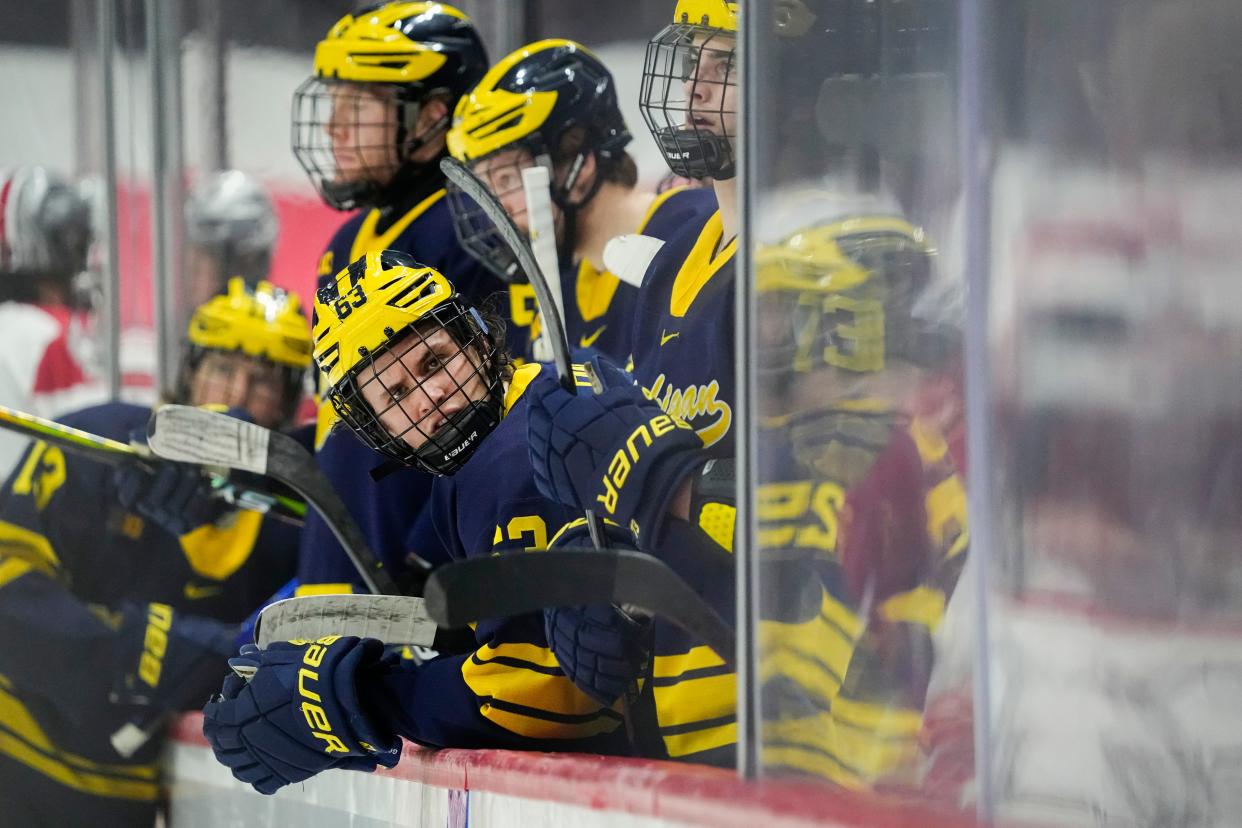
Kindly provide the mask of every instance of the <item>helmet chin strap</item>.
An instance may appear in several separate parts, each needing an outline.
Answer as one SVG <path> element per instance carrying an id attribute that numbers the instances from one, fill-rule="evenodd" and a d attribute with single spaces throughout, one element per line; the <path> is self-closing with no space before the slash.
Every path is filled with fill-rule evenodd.
<path id="1" fill-rule="evenodd" d="M 597 156 L 596 173 L 588 190 L 580 200 L 572 201 L 570 195 L 579 178 L 589 152 L 579 152 L 572 161 L 564 182 L 560 185 L 552 188 L 551 196 L 553 201 L 561 210 L 563 231 L 558 242 L 558 256 L 561 262 L 572 262 L 575 245 L 579 211 L 595 197 L 602 185 Z M 549 155 L 543 154 L 536 157 L 536 162 L 544 165 L 554 174 L 555 169 Z"/>

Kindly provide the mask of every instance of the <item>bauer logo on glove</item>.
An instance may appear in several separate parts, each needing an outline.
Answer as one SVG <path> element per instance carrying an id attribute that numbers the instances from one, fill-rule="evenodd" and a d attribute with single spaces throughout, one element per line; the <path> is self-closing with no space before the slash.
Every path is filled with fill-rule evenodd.
<path id="1" fill-rule="evenodd" d="M 692 427 L 685 422 L 661 413 L 635 428 L 625 441 L 622 447 L 615 452 L 602 479 L 603 493 L 596 496 L 596 500 L 601 504 L 609 516 L 615 515 L 620 491 L 624 486 L 634 465 L 640 462 L 640 451 L 653 446 L 653 438 L 660 438 L 679 428 L 684 429 L 693 433 Z"/>
<path id="2" fill-rule="evenodd" d="M 302 658 L 302 666 L 298 672 L 298 692 L 302 699 L 301 710 L 313 737 L 325 742 L 323 749 L 325 753 L 340 753 L 347 754 L 351 751 L 334 733 L 326 712 L 321 705 L 322 697 L 316 690 L 319 686 L 320 679 L 319 670 L 328 646 L 339 639 L 339 634 L 322 638 L 308 646 Z"/>

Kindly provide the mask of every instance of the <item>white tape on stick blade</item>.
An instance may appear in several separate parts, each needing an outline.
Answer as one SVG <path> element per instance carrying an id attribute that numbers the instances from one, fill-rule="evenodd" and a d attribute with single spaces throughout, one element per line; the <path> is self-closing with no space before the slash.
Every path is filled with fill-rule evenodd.
<path id="1" fill-rule="evenodd" d="M 149 429 L 148 444 L 155 454 L 165 459 L 205 465 L 224 465 L 230 468 L 261 474 L 267 473 L 269 431 L 257 425 L 190 406 L 170 405 L 161 408 L 157 428 Z"/>
<path id="2" fill-rule="evenodd" d="M 331 635 L 348 635 L 375 638 L 392 645 L 431 646 L 438 626 L 425 610 L 423 598 L 383 595 L 339 594 L 295 597 L 274 603 L 262 610 L 255 629 L 255 643 L 264 648 L 276 641 L 301 640 L 314 640 Z"/>

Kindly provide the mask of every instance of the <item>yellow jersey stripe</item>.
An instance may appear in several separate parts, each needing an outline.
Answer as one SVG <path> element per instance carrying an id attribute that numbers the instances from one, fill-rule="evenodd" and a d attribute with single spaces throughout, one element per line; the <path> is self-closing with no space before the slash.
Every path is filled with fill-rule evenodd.
<path id="1" fill-rule="evenodd" d="M 700 730 L 682 733 L 662 734 L 665 748 L 671 758 L 680 758 L 736 744 L 737 740 L 737 723 L 733 722 L 710 727 Z"/>
<path id="2" fill-rule="evenodd" d="M 314 584 L 299 584 L 295 589 L 294 595 L 298 597 L 314 595 L 352 594 L 354 592 L 352 584 L 348 583 L 318 583 Z"/>
<path id="3" fill-rule="evenodd" d="M 879 614 L 888 621 L 914 624 L 924 627 L 929 631 L 935 631 L 944 617 L 946 600 L 944 593 L 940 590 L 924 586 L 920 586 L 906 592 L 891 596 L 879 606 Z"/>
<path id="4" fill-rule="evenodd" d="M 263 515 L 259 512 L 247 510 L 236 510 L 228 526 L 222 527 L 209 523 L 179 537 L 181 547 L 194 572 L 210 580 L 224 581 L 237 571 L 249 558 L 253 551 L 262 525 Z"/>
<path id="5" fill-rule="evenodd" d="M 24 559 L 37 566 L 49 569 L 57 569 L 61 563 L 50 542 L 45 536 L 7 521 L 0 521 L 0 549 L 4 554 Z"/>
<path id="6" fill-rule="evenodd" d="M 390 247 L 394 240 L 411 224 L 429 208 L 445 196 L 446 190 L 440 189 L 427 197 L 416 205 L 381 234 L 376 234 L 375 230 L 383 213 L 380 209 L 373 207 L 361 224 L 351 247 L 350 258 L 351 263 L 371 252 L 378 252 Z"/>
<path id="7" fill-rule="evenodd" d="M 670 299 L 670 314 L 675 317 L 684 317 L 697 296 L 723 266 L 730 261 L 736 251 L 737 238 L 732 239 L 717 253 L 716 248 L 723 234 L 722 219 L 718 210 L 708 220 L 675 277 Z"/>

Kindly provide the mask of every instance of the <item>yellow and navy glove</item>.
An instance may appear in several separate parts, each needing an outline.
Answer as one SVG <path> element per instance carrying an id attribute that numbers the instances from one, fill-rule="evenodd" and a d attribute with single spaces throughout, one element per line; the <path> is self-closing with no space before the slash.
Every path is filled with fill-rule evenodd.
<path id="1" fill-rule="evenodd" d="M 221 693 L 204 707 L 204 732 L 218 761 L 231 769 L 234 777 L 253 786 L 259 793 L 270 794 L 289 783 L 300 782 L 330 768 L 372 771 L 378 766 L 393 767 L 400 760 L 401 742 L 394 732 L 385 732 L 363 707 L 358 688 L 372 672 L 382 670 L 383 642 L 351 636 L 329 636 L 313 642 L 279 642 L 262 651 L 253 645 L 244 646 L 240 656 L 228 661 L 236 674 L 227 677 Z"/>
<path id="2" fill-rule="evenodd" d="M 545 631 L 548 643 L 562 671 L 582 691 L 603 705 L 610 706 L 620 698 L 635 699 L 640 691 L 640 682 L 650 670 L 653 641 L 652 622 L 609 603 L 583 606 L 551 608 L 544 610 Z M 586 521 L 581 519 L 563 528 L 550 544 L 549 549 L 592 548 Z M 634 549 L 633 536 L 614 524 L 605 523 L 609 549 Z"/>
<path id="3" fill-rule="evenodd" d="M 600 386 L 599 393 L 581 385 L 576 393 L 564 390 L 553 376 L 542 373 L 528 388 L 524 396 L 529 400 L 528 431 L 535 484 L 544 497 L 582 509 L 591 509 L 606 519 L 630 529 L 640 542 L 655 532 L 678 485 L 702 462 L 702 441 L 688 424 L 667 414 L 635 384 L 631 376 L 600 356 L 588 364 Z"/>

